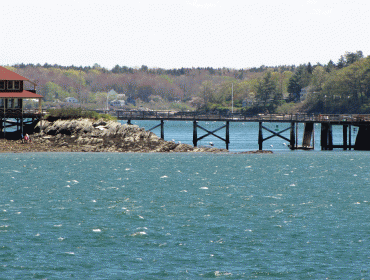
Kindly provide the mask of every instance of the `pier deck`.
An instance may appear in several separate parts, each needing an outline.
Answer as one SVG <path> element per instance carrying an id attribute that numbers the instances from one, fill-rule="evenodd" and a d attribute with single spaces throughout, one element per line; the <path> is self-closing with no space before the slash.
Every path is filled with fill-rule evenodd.
<path id="1" fill-rule="evenodd" d="M 174 121 L 178 120 L 189 121 L 222 121 L 245 122 L 300 122 L 304 123 L 308 122 L 319 123 L 329 123 L 341 125 L 344 124 L 360 125 L 366 123 L 370 123 L 370 115 L 358 114 L 321 114 L 317 115 L 311 114 L 265 114 L 249 115 L 238 113 L 229 113 L 225 114 L 219 113 L 191 112 L 156 111 L 133 111 L 115 110 L 117 111 L 108 112 L 122 120 L 170 120 Z"/>

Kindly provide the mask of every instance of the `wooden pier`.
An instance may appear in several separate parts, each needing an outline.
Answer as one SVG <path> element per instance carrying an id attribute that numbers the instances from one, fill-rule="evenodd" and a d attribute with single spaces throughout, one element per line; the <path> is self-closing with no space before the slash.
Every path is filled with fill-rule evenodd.
<path id="1" fill-rule="evenodd" d="M 38 110 L 24 110 L 23 113 L 20 109 L 16 110 L 7 109 L 6 111 L 0 111 L 0 132 L 1 130 L 0 138 L 19 139 L 23 133 L 32 133 L 35 125 L 38 122 L 42 119 L 45 113 L 43 113 Z M 6 129 L 9 129 L 13 132 L 7 132 Z"/>
<path id="2" fill-rule="evenodd" d="M 133 111 L 117 110 L 108 112 L 115 116 L 120 120 L 125 120 L 130 124 L 132 120 L 156 120 L 161 122 L 150 130 L 160 127 L 161 131 L 161 138 L 164 138 L 164 121 L 193 121 L 193 145 L 197 146 L 198 141 L 208 136 L 212 135 L 223 141 L 227 150 L 230 142 L 229 131 L 229 126 L 230 122 L 255 122 L 259 123 L 258 142 L 259 150 L 263 150 L 263 142 L 274 137 L 279 137 L 288 143 L 289 148 L 293 150 L 302 149 L 314 149 L 315 137 L 315 124 L 321 124 L 321 150 L 331 150 L 339 148 L 345 150 L 370 150 L 370 115 L 348 114 L 321 114 L 317 115 L 311 114 L 269 114 L 247 115 L 239 113 L 229 113 L 225 114 L 219 113 L 197 112 L 150 111 Z M 332 126 L 342 126 L 343 132 L 343 139 L 342 144 L 333 144 Z M 223 122 L 224 124 L 218 128 L 212 131 L 199 125 L 199 121 L 210 121 Z M 277 123 L 286 124 L 287 127 L 279 131 L 274 131 L 266 127 L 264 123 Z M 352 127 L 358 127 L 358 133 L 354 144 L 350 133 Z M 304 129 L 301 142 L 298 138 L 298 130 L 299 124 L 304 124 Z M 214 134 L 222 129 L 225 129 L 225 137 Z M 207 133 L 198 137 L 198 129 L 204 130 Z M 289 130 L 289 138 L 281 134 Z M 268 133 L 268 136 L 264 137 L 264 133 Z"/>

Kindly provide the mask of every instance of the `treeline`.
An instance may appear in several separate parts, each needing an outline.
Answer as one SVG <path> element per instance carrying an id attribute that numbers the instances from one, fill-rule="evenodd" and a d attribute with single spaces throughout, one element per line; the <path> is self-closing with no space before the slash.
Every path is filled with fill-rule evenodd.
<path id="1" fill-rule="evenodd" d="M 126 99 L 137 101 L 132 103 L 142 107 L 181 110 L 195 109 L 202 110 L 230 110 L 232 105 L 234 109 L 252 113 L 263 112 L 289 113 L 298 111 L 336 113 L 366 113 L 370 107 L 370 58 L 364 58 L 362 51 L 353 53 L 348 52 L 339 58 L 337 63 L 330 61 L 325 65 L 308 63 L 303 65 L 281 66 L 270 67 L 262 66 L 258 68 L 242 69 L 218 68 L 189 68 L 173 69 L 149 68 L 145 65 L 135 68 L 117 65 L 109 70 L 98 65 L 83 67 L 74 66 L 18 64 L 7 68 L 37 82 L 39 94 L 43 95 L 47 104 L 54 104 L 68 97 L 75 97 L 84 106 L 90 108 L 103 108 L 106 103 L 107 98 L 114 99 L 118 97 L 107 95 L 112 88 L 117 94 L 124 94 Z"/>

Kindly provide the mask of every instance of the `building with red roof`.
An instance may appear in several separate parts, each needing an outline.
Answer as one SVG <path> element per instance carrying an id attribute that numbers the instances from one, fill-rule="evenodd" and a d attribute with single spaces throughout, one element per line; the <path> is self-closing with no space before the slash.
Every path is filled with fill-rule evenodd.
<path id="1" fill-rule="evenodd" d="M 7 109 L 21 109 L 23 112 L 23 99 L 39 99 L 39 108 L 41 111 L 41 100 L 43 96 L 36 94 L 36 84 L 28 79 L 14 72 L 9 70 L 4 67 L 0 66 L 0 111 L 6 112 Z M 33 90 L 24 90 L 24 81 L 32 84 L 34 88 Z"/>
<path id="2" fill-rule="evenodd" d="M 40 119 L 41 115 L 41 101 L 43 96 L 36 93 L 36 84 L 28 79 L 4 67 L 0 66 L 0 129 L 5 133 L 4 128 L 14 126 L 14 119 L 16 119 L 17 128 L 23 131 L 24 118 Z M 39 99 L 39 107 L 37 112 L 25 111 L 23 107 L 24 101 L 26 99 Z M 28 83 L 27 88 L 25 83 Z M 34 89 L 27 89 L 32 87 Z"/>

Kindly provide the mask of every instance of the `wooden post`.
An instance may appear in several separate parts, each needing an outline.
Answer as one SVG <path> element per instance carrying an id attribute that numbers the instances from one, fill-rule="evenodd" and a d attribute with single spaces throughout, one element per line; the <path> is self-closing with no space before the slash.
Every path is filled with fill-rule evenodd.
<path id="1" fill-rule="evenodd" d="M 321 124 L 321 140 L 320 138 L 321 146 L 321 150 L 327 150 L 327 128 L 326 124 L 322 123 Z"/>
<path id="2" fill-rule="evenodd" d="M 160 124 L 161 130 L 161 138 L 164 139 L 164 122 L 162 119 Z"/>
<path id="3" fill-rule="evenodd" d="M 348 128 L 349 133 L 348 137 L 349 135 L 349 149 L 350 151 L 352 147 L 352 143 L 351 130 L 352 129 L 351 125 L 348 126 L 349 130 Z"/>
<path id="4" fill-rule="evenodd" d="M 299 128 L 299 124 L 298 122 L 296 123 L 295 124 L 296 133 L 295 138 L 295 148 L 298 148 L 298 142 L 299 144 L 298 136 Z"/>
<path id="5" fill-rule="evenodd" d="M 294 150 L 295 148 L 296 142 L 295 138 L 296 140 L 295 133 L 295 123 L 293 122 L 291 123 L 290 134 L 290 149 Z"/>
<path id="6" fill-rule="evenodd" d="M 312 138 L 312 145 L 314 151 L 315 148 L 315 123 L 313 123 Z"/>
<path id="7" fill-rule="evenodd" d="M 263 139 L 262 126 L 262 122 L 259 122 L 259 129 L 258 140 L 259 150 L 261 150 L 262 152 L 263 146 Z"/>
<path id="8" fill-rule="evenodd" d="M 194 147 L 197 147 L 197 122 L 195 119 L 193 122 L 193 143 Z"/>
<path id="9" fill-rule="evenodd" d="M 332 130 L 332 125 L 330 124 L 328 124 L 328 140 L 329 150 L 333 150 L 333 145 Z"/>
<path id="10" fill-rule="evenodd" d="M 347 133 L 348 125 L 343 125 L 343 150 L 347 150 Z"/>
<path id="11" fill-rule="evenodd" d="M 229 142 L 230 144 L 229 135 L 229 121 L 226 121 L 226 138 L 225 136 L 226 142 L 225 140 L 226 144 L 226 148 L 228 151 L 229 147 Z"/>

